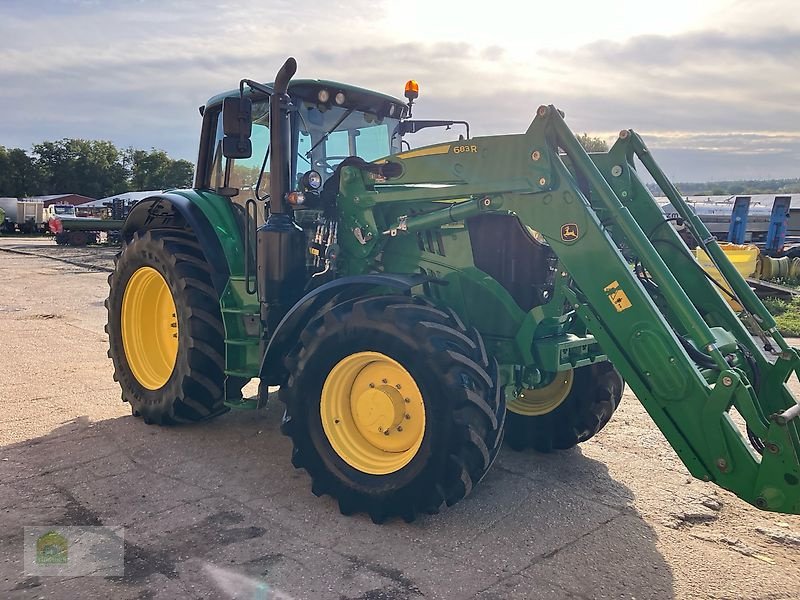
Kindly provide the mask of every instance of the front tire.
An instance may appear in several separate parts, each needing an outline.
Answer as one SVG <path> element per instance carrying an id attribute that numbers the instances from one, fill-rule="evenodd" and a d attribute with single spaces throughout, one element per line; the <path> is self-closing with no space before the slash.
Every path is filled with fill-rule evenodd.
<path id="1" fill-rule="evenodd" d="M 283 430 L 293 441 L 293 465 L 310 473 L 314 494 L 328 494 L 337 499 L 342 513 L 367 512 L 376 523 L 397 515 L 410 522 L 420 512 L 433 513 L 464 498 L 488 471 L 501 445 L 505 408 L 498 384 L 497 363 L 487 357 L 478 332 L 468 332 L 456 317 L 420 301 L 401 296 L 363 298 L 341 304 L 314 318 L 304 330 L 294 351 L 287 357 L 288 381 L 278 392 L 286 407 Z"/>
<path id="2" fill-rule="evenodd" d="M 130 402 L 133 415 L 142 417 L 146 422 L 164 425 L 205 420 L 224 412 L 224 332 L 217 294 L 211 282 L 211 270 L 199 245 L 191 234 L 176 230 L 153 230 L 135 234 L 115 260 L 115 269 L 109 277 L 110 292 L 106 304 L 108 315 L 109 355 L 114 365 L 114 378 L 121 384 L 123 401 Z"/>
<path id="3" fill-rule="evenodd" d="M 609 361 L 558 373 L 549 385 L 541 389 L 529 390 L 508 403 L 508 411 L 505 440 L 514 451 L 529 448 L 542 452 L 568 449 L 593 437 L 607 424 L 620 402 L 624 385 L 623 379 Z"/>

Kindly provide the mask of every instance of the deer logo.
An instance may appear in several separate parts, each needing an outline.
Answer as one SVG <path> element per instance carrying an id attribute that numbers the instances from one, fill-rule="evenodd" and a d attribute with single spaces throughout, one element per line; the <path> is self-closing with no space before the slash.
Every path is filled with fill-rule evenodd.
<path id="1" fill-rule="evenodd" d="M 567 242 L 576 240 L 579 236 L 579 230 L 577 224 L 573 223 L 568 223 L 561 226 L 561 240 Z"/>

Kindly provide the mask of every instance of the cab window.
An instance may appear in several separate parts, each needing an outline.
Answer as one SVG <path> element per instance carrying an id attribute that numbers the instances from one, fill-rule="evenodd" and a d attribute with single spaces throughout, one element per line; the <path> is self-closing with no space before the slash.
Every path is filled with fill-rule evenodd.
<path id="1" fill-rule="evenodd" d="M 218 117 L 214 146 L 214 155 L 210 177 L 210 188 L 215 189 L 224 187 L 224 181 L 226 160 L 231 160 L 231 173 L 229 187 L 240 189 L 236 201 L 241 203 L 250 198 L 256 198 L 255 191 L 260 171 L 264 163 L 270 140 L 268 121 L 268 100 L 253 102 L 253 117 L 251 141 L 253 151 L 251 157 L 245 159 L 225 159 L 222 154 L 222 142 L 223 136 L 222 119 Z M 269 160 L 267 159 L 264 168 L 264 172 L 258 194 L 262 196 L 269 191 Z"/>
<path id="2" fill-rule="evenodd" d="M 312 168 L 320 173 L 325 180 L 332 175 L 338 165 L 348 156 L 357 156 L 367 161 L 373 161 L 399 151 L 397 135 L 393 141 L 391 133 L 396 129 L 398 120 L 386 117 L 380 117 L 374 113 L 357 111 L 343 107 L 328 107 L 321 111 L 316 103 L 304 102 L 300 107 L 297 123 L 299 127 L 297 159 L 298 173 Z"/>

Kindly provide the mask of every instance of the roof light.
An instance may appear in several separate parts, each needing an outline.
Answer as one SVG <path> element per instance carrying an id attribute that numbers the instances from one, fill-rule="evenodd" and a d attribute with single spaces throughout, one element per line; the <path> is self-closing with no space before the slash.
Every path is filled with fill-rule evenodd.
<path id="1" fill-rule="evenodd" d="M 416 99 L 419 95 L 419 86 L 416 80 L 409 80 L 405 86 L 405 97 L 410 100 Z"/>
<path id="2" fill-rule="evenodd" d="M 326 89 L 320 89 L 318 93 L 318 99 L 320 103 L 327 103 L 330 98 L 330 94 L 328 90 Z"/>
<path id="3" fill-rule="evenodd" d="M 340 106 L 343 105 L 346 99 L 345 94 L 342 92 L 338 92 L 335 96 L 334 100 L 336 104 Z"/>

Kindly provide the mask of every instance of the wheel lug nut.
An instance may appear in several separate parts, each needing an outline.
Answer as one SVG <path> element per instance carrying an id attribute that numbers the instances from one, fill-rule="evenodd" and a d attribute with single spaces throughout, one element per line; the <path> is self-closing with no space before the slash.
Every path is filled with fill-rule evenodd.
<path id="1" fill-rule="evenodd" d="M 388 382 L 388 380 L 384 378 L 382 381 L 383 384 L 387 384 Z"/>
<path id="2" fill-rule="evenodd" d="M 402 426 L 400 425 L 397 426 L 397 431 L 400 432 L 404 431 L 403 430 Z"/>
<path id="3" fill-rule="evenodd" d="M 401 385 L 400 384 L 396 384 L 395 388 L 399 390 L 401 389 Z"/>
<path id="4" fill-rule="evenodd" d="M 371 388 L 375 388 L 375 384 L 373 383 L 369 383 L 369 387 Z"/>
<path id="5" fill-rule="evenodd" d="M 390 431 L 388 429 L 384 431 L 384 435 L 386 436 L 390 435 Z"/>
<path id="6" fill-rule="evenodd" d="M 378 428 L 379 433 L 380 432 L 384 431 L 383 430 L 383 429 L 380 425 Z"/>
<path id="7" fill-rule="evenodd" d="M 404 398 L 404 402 L 406 403 L 410 403 L 410 399 L 408 398 Z"/>
<path id="8" fill-rule="evenodd" d="M 404 417 L 406 420 L 410 420 L 410 414 L 405 414 Z"/>

